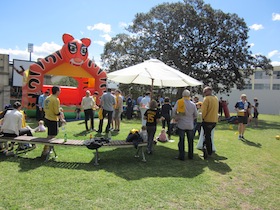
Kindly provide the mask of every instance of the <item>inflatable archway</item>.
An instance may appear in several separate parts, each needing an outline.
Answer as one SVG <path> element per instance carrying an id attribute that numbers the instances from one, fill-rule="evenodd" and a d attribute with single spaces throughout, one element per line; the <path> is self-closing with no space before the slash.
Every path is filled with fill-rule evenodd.
<path id="1" fill-rule="evenodd" d="M 31 65 L 30 64 L 29 70 L 26 70 L 24 74 L 22 94 L 22 103 L 27 112 L 28 116 L 35 116 L 36 104 L 36 95 L 37 93 L 46 89 L 51 88 L 51 86 L 44 85 L 44 75 L 51 75 L 70 76 L 77 80 L 78 84 L 78 88 L 61 86 L 62 91 L 59 97 L 62 106 L 72 106 L 74 107 L 79 105 L 86 90 L 89 90 L 93 93 L 98 92 L 99 96 L 97 99 L 97 103 L 99 104 L 100 97 L 106 89 L 106 83 L 107 77 L 106 72 L 102 70 L 93 62 L 88 57 L 88 48 L 91 43 L 91 40 L 87 38 L 83 38 L 80 40 L 75 39 L 71 34 L 63 34 L 62 38 L 64 43 L 61 49 Z M 74 109 L 69 112 L 73 112 Z"/>

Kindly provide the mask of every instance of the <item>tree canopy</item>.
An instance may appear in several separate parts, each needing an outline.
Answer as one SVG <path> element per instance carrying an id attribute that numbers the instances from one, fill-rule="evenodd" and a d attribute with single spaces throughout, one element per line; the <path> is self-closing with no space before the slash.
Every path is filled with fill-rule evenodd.
<path id="1" fill-rule="evenodd" d="M 104 65 L 109 71 L 115 71 L 142 62 L 151 58 L 156 58 L 188 75 L 193 77 L 201 81 L 206 85 L 211 85 L 216 92 L 229 92 L 231 88 L 236 87 L 241 90 L 244 87 L 246 79 L 252 74 L 257 67 L 267 70 L 272 69 L 269 59 L 261 55 L 257 56 L 253 56 L 248 43 L 248 28 L 244 20 L 236 15 L 213 9 L 209 4 L 205 4 L 203 0 L 185 0 L 184 2 L 172 3 L 163 3 L 153 8 L 147 13 L 137 13 L 133 22 L 127 29 L 128 34 L 119 34 L 106 44 L 101 58 Z"/>

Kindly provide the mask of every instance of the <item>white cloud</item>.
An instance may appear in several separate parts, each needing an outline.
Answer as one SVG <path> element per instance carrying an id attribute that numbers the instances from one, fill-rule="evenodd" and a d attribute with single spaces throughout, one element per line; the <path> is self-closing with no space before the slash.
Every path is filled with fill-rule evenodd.
<path id="1" fill-rule="evenodd" d="M 48 56 L 48 55 L 53 53 L 61 48 L 61 46 L 53 42 L 49 43 L 45 42 L 44 43 L 38 46 L 36 45 L 34 45 L 33 49 L 33 53 L 31 53 L 31 57 L 33 61 L 37 60 L 38 58 L 42 58 Z M 17 46 L 16 49 L 0 49 L 0 53 L 3 54 L 9 54 L 9 59 L 10 61 L 14 59 L 27 60 L 29 60 L 30 53 L 27 51 L 27 47 L 26 49 L 19 49 Z"/>
<path id="2" fill-rule="evenodd" d="M 249 26 L 250 29 L 258 31 L 257 30 L 265 29 L 264 28 L 262 24 L 252 24 L 254 25 Z"/>
<path id="3" fill-rule="evenodd" d="M 97 44 L 101 46 L 104 46 L 105 44 L 105 42 L 103 41 L 94 41 L 93 43 Z"/>
<path id="4" fill-rule="evenodd" d="M 280 66 L 280 61 L 272 61 L 271 64 L 273 66 Z"/>
<path id="5" fill-rule="evenodd" d="M 274 50 L 268 53 L 268 58 L 270 58 L 276 55 L 280 55 L 280 52 L 278 50 Z"/>
<path id="6" fill-rule="evenodd" d="M 99 30 L 104 32 L 105 33 L 110 33 L 111 31 L 111 25 L 109 24 L 99 23 L 97 24 L 96 24 L 92 26 L 87 26 L 87 29 L 90 30 Z"/>
<path id="7" fill-rule="evenodd" d="M 112 38 L 111 37 L 109 34 L 105 34 L 100 36 L 103 37 L 107 42 L 111 41 Z"/>
<path id="8" fill-rule="evenodd" d="M 273 13 L 272 16 L 272 20 L 275 21 L 280 21 L 280 14 L 278 13 Z"/>

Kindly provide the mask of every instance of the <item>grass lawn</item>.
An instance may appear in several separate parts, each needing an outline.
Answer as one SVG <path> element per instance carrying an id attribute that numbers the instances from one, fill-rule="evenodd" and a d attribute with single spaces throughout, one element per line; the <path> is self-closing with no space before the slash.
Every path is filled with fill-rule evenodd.
<path id="1" fill-rule="evenodd" d="M 246 141 L 238 140 L 237 126 L 233 125 L 232 130 L 227 122 L 221 122 L 217 125 L 215 133 L 215 144 L 217 151 L 212 157 L 206 160 L 200 157 L 201 151 L 194 148 L 194 160 L 179 161 L 174 159 L 178 152 L 177 146 L 178 136 L 172 137 L 176 142 L 160 143 L 156 144 L 154 155 L 146 155 L 147 163 L 142 162 L 138 159 L 134 158 L 135 148 L 100 148 L 100 154 L 101 158 L 99 166 L 93 166 L 94 158 L 93 151 L 86 148 L 57 146 L 58 159 L 45 162 L 38 158 L 42 150 L 42 146 L 38 145 L 36 149 L 26 154 L 22 154 L 18 157 L 6 157 L 0 154 L 0 209 L 177 209 L 279 209 L 280 203 L 279 195 L 280 191 L 280 140 L 276 140 L 275 136 L 280 134 L 280 116 L 260 115 L 259 128 L 248 127 L 245 133 Z M 84 132 L 85 127 L 82 121 L 74 121 L 67 124 L 68 139 L 79 139 L 84 140 L 89 138 L 89 133 Z M 131 121 L 123 120 L 120 134 L 113 134 L 113 140 L 124 140 L 131 128 L 140 128 L 140 121 Z M 36 133 L 35 136 L 46 136 L 46 133 Z M 30 127 L 37 127 L 34 123 L 30 122 Z M 194 145 L 196 146 L 199 137 L 196 137 Z M 57 137 L 63 138 L 62 131 Z M 99 124 L 96 118 L 95 127 Z M 158 127 L 157 135 L 161 128 Z"/>

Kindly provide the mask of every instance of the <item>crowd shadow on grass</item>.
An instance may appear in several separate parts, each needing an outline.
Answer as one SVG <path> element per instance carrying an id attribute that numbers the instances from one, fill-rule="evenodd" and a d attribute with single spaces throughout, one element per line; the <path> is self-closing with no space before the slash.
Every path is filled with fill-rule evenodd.
<path id="1" fill-rule="evenodd" d="M 175 177 L 192 178 L 204 173 L 205 169 L 208 168 L 213 171 L 217 172 L 221 174 L 225 174 L 231 171 L 231 168 L 223 161 L 228 158 L 214 154 L 205 161 L 195 150 L 194 159 L 190 160 L 181 161 L 174 158 L 178 153 L 178 151 L 164 146 L 157 146 L 154 155 L 146 155 L 147 162 L 143 162 L 141 156 L 138 158 L 134 157 L 136 150 L 132 148 L 117 148 L 112 150 L 104 151 L 100 150 L 100 158 L 99 165 L 95 166 L 94 163 L 94 156 L 88 163 L 78 162 L 70 162 L 60 161 L 59 158 L 45 162 L 40 157 L 30 158 L 24 156 L 14 157 L 5 157 L 1 156 L 0 160 L 15 162 L 19 163 L 19 172 L 27 172 L 43 166 L 61 169 L 60 168 L 72 170 L 78 170 L 95 171 L 104 170 L 127 180 L 137 180 L 149 177 Z M 61 155 L 70 155 L 68 154 L 58 154 Z"/>

